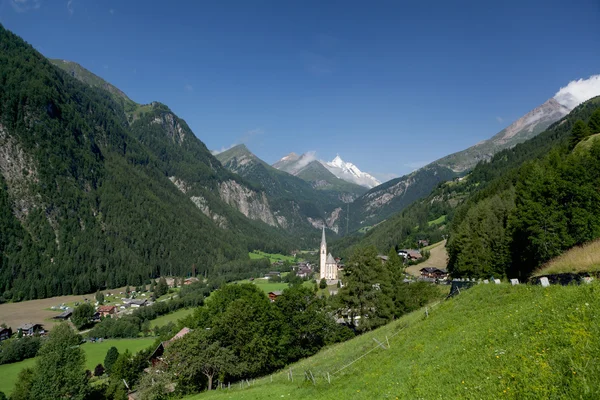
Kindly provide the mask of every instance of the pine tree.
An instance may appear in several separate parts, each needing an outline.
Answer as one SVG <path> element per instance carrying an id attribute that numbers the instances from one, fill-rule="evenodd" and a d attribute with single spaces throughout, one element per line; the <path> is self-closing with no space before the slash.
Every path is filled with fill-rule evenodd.
<path id="1" fill-rule="evenodd" d="M 119 353 L 117 348 L 113 346 L 108 350 L 104 360 L 104 363 L 105 371 L 110 374 L 113 366 L 119 356 Z"/>
<path id="2" fill-rule="evenodd" d="M 589 133 L 594 134 L 600 133 L 600 109 L 597 109 L 592 115 L 588 123 L 588 126 L 591 132 Z"/>
<path id="3" fill-rule="evenodd" d="M 581 141 L 590 135 L 590 130 L 588 126 L 581 120 L 577 120 L 574 124 L 571 132 L 570 143 L 571 148 L 573 148 Z"/>

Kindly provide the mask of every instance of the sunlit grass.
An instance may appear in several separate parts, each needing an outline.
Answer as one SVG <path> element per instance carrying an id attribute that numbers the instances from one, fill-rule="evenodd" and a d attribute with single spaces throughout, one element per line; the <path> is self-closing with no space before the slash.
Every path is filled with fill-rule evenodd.
<path id="1" fill-rule="evenodd" d="M 581 246 L 577 246 L 573 248 L 547 263 L 533 274 L 536 276 L 565 273 L 596 272 L 600 271 L 600 239 Z"/>
<path id="2" fill-rule="evenodd" d="M 309 399 L 396 399 L 495 399 L 499 398 L 526 399 L 600 398 L 600 366 L 595 360 L 600 359 L 600 326 L 597 322 L 597 311 L 600 307 L 600 286 L 596 284 L 564 287 L 489 285 L 482 284 L 465 291 L 455 298 L 428 309 L 429 317 L 421 310 L 379 329 L 347 342 L 328 347 L 316 355 L 270 376 L 256 380 L 252 386 L 241 389 L 239 383 L 233 384 L 231 390 L 220 390 L 188 397 L 188 399 L 257 399 L 278 398 Z M 374 338 L 386 345 L 389 339 L 390 349 L 378 348 L 340 372 L 334 373 L 376 346 Z M 314 374 L 316 385 L 305 379 L 305 371 Z M 289 368 L 293 371 L 294 383 L 288 379 Z M 325 378 L 330 373 L 331 385 Z"/>

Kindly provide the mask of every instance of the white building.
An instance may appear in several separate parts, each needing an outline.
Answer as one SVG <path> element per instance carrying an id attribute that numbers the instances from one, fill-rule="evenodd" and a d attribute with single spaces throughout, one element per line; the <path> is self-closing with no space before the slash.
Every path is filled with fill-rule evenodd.
<path id="1" fill-rule="evenodd" d="M 327 253 L 327 247 L 325 235 L 325 227 L 323 226 L 322 240 L 320 248 L 320 279 L 325 279 L 329 281 L 338 279 L 338 269 L 337 264 L 331 253 Z"/>

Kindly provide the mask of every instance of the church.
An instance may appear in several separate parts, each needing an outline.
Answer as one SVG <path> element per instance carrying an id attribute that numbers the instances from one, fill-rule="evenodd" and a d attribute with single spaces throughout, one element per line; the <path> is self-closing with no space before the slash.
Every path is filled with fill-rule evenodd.
<path id="1" fill-rule="evenodd" d="M 325 234 L 325 228 L 323 225 L 322 240 L 320 250 L 320 279 L 325 279 L 329 281 L 338 279 L 338 267 L 336 262 L 331 253 L 327 253 L 327 246 Z"/>

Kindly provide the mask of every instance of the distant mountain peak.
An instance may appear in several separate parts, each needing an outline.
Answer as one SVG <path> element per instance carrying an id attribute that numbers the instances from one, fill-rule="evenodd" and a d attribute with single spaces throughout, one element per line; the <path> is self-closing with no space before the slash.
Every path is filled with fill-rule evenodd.
<path id="1" fill-rule="evenodd" d="M 381 182 L 368 173 L 362 171 L 355 165 L 342 159 L 338 153 L 333 160 L 329 162 L 320 162 L 337 177 L 346 181 L 358 184 L 365 187 L 372 188 L 381 184 Z"/>
<path id="2" fill-rule="evenodd" d="M 282 158 L 272 165 L 277 169 L 299 176 L 305 169 L 308 166 L 317 162 L 337 178 L 347 182 L 371 189 L 381 183 L 378 180 L 369 174 L 360 170 L 357 166 L 349 162 L 344 161 L 339 154 L 330 162 L 318 160 L 314 152 L 303 153 L 302 156 L 292 152 Z"/>

